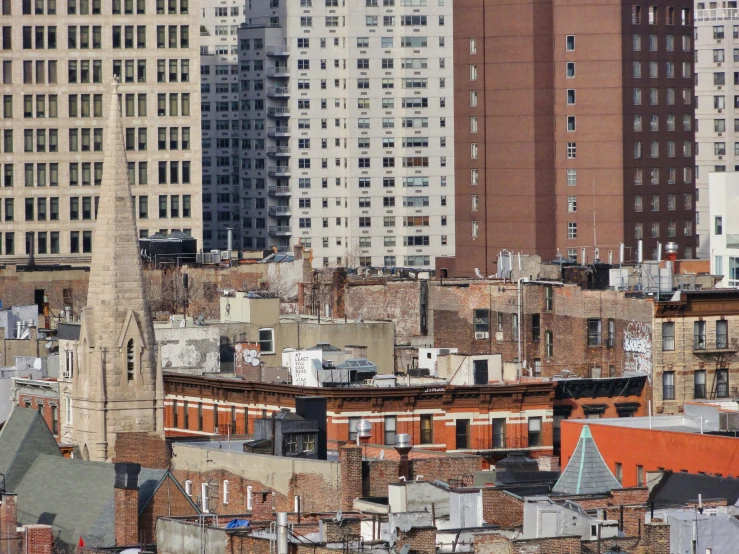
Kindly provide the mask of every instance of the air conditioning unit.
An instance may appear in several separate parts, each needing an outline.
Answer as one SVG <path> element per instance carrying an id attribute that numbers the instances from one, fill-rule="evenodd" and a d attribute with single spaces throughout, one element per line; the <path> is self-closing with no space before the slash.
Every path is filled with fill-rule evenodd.
<path id="1" fill-rule="evenodd" d="M 475 332 L 475 338 L 476 340 L 480 340 L 489 339 L 490 335 L 489 332 Z"/>
<path id="2" fill-rule="evenodd" d="M 449 355 L 450 353 L 450 349 L 444 348 L 443 348 L 439 350 L 438 354 L 441 355 Z"/>

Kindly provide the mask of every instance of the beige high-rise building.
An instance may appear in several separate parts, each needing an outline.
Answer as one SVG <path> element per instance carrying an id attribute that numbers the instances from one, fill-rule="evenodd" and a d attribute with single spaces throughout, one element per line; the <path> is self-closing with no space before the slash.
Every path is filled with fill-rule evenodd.
<path id="1" fill-rule="evenodd" d="M 104 166 L 103 122 L 110 97 L 104 93 L 114 74 L 120 76 L 124 134 L 128 160 L 127 172 L 135 202 L 139 237 L 178 229 L 191 234 L 200 242 L 202 233 L 201 196 L 199 54 L 199 5 L 185 0 L 1 0 L 0 5 L 0 136 L 0 260 L 25 259 L 32 248 L 37 261 L 89 262 L 94 244 L 93 238 Z"/>
<path id="2" fill-rule="evenodd" d="M 127 162 L 117 80 L 113 85 L 112 103 L 106 131 L 104 169 L 101 181 L 98 217 L 94 239 L 87 305 L 83 310 L 77 353 L 78 362 L 72 381 L 72 440 L 80 449 L 84 459 L 106 461 L 114 458 L 116 433 L 134 431 L 163 432 L 163 414 L 164 398 L 162 372 L 157 353 L 152 321 L 144 295 L 143 270 L 139 255 L 138 238 L 135 223 L 135 207 L 127 180 Z"/>

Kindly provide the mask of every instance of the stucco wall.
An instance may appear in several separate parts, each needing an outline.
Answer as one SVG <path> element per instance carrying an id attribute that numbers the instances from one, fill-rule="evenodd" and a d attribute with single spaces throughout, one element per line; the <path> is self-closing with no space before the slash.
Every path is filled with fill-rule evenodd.
<path id="1" fill-rule="evenodd" d="M 211 450 L 173 443 L 172 470 L 202 473 L 222 469 L 252 481 L 257 481 L 286 496 L 289 494 L 291 481 L 296 474 L 312 474 L 320 477 L 328 483 L 334 484 L 338 491 L 340 471 L 338 462 L 278 457 L 267 455 L 249 454 L 219 450 Z"/>
<path id="2" fill-rule="evenodd" d="M 166 371 L 199 372 L 211 373 L 220 371 L 220 333 L 217 327 L 160 328 L 155 328 L 155 336 L 161 350 L 162 368 Z"/>

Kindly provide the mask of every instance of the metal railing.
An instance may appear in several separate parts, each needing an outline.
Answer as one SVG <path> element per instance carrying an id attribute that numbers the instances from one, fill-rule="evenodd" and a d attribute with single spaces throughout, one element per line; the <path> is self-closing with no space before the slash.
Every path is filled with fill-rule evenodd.
<path id="1" fill-rule="evenodd" d="M 693 351 L 704 351 L 708 352 L 715 351 L 735 351 L 739 349 L 739 345 L 736 339 L 731 341 L 729 339 L 728 335 L 717 335 L 715 338 L 709 339 L 704 335 L 694 335 Z"/>
<path id="2" fill-rule="evenodd" d="M 694 21 L 697 22 L 733 20 L 739 19 L 739 9 L 733 8 L 725 8 L 723 9 L 710 9 L 696 10 Z"/>
<path id="3" fill-rule="evenodd" d="M 272 166 L 268 168 L 268 176 L 291 176 L 291 170 L 289 166 Z"/>
<path id="4" fill-rule="evenodd" d="M 270 216 L 283 216 L 290 215 L 291 211 L 291 206 L 271 206 L 267 209 Z"/>
<path id="5" fill-rule="evenodd" d="M 267 132 L 268 136 L 289 136 L 290 132 L 289 127 L 285 126 L 283 127 L 270 127 Z"/>
<path id="6" fill-rule="evenodd" d="M 278 77 L 276 78 L 286 77 L 286 78 L 290 76 L 290 72 L 289 68 L 285 67 L 274 67 L 272 68 L 268 68 L 266 72 L 266 76 L 272 78 Z"/>
<path id="7" fill-rule="evenodd" d="M 268 196 L 287 196 L 291 195 L 290 186 L 268 186 Z"/>
<path id="8" fill-rule="evenodd" d="M 267 111 L 267 115 L 276 117 L 283 116 L 290 116 L 290 107 L 268 107 Z"/>
<path id="9" fill-rule="evenodd" d="M 278 236 L 291 235 L 291 230 L 290 226 L 270 226 L 268 229 L 268 234 L 271 236 Z"/>
<path id="10" fill-rule="evenodd" d="M 267 96 L 289 96 L 290 92 L 289 87 L 267 87 Z"/>
<path id="11" fill-rule="evenodd" d="M 289 56 L 290 51 L 287 45 L 281 46 L 275 46 L 266 48 L 265 52 L 269 56 Z"/>
<path id="12" fill-rule="evenodd" d="M 286 146 L 276 146 L 274 147 L 269 147 L 267 152 L 268 156 L 271 155 L 281 155 L 285 154 L 289 155 L 290 153 L 290 148 Z"/>

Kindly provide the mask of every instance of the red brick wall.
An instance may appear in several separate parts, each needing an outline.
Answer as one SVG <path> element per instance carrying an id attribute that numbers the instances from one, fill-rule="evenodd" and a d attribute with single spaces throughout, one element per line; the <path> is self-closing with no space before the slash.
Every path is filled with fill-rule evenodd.
<path id="1" fill-rule="evenodd" d="M 139 543 L 138 524 L 138 497 L 139 493 L 138 489 L 133 490 L 116 488 L 114 490 L 115 516 L 115 537 L 117 546 L 131 546 Z"/>
<path id="2" fill-rule="evenodd" d="M 346 539 L 361 535 L 361 519 L 348 519 L 344 518 L 342 521 L 338 522 L 332 519 L 323 519 L 322 523 L 325 533 L 325 541 L 322 537 L 322 542 L 331 543 L 342 542 Z"/>
<path id="3" fill-rule="evenodd" d="M 18 535 L 25 544 L 21 546 L 21 551 L 25 554 L 52 554 L 54 547 L 54 539 L 51 525 L 43 525 L 37 524 L 24 526 L 24 530 Z"/>
<path id="4" fill-rule="evenodd" d="M 54 428 L 52 404 L 57 407 L 57 421 L 55 437 L 59 440 L 60 420 L 60 403 L 58 398 L 52 399 L 47 397 L 23 394 L 19 395 L 18 407 L 26 407 L 28 402 L 30 402 L 30 408 L 34 409 L 38 409 L 38 405 L 42 404 L 41 412 L 47 425 L 53 433 Z"/>
<path id="5" fill-rule="evenodd" d="M 493 525 L 497 525 L 503 528 L 509 528 L 522 524 L 523 520 L 523 500 L 503 490 L 492 487 L 486 487 L 482 489 L 483 520 L 489 524 Z"/>
<path id="6" fill-rule="evenodd" d="M 512 542 L 512 554 L 579 554 L 581 551 L 581 541 L 579 537 L 571 537 L 557 537 L 538 539 L 517 540 Z"/>
<path id="7" fill-rule="evenodd" d="M 314 512 L 332 510 L 338 510 L 340 506 L 340 490 L 336 483 L 326 481 L 323 476 L 316 474 L 311 474 L 301 473 L 299 474 L 294 474 L 291 478 L 289 490 L 289 498 L 294 500 L 294 496 L 299 496 L 301 500 L 301 512 Z M 294 510 L 293 500 L 289 499 L 286 510 Z"/>
<path id="8" fill-rule="evenodd" d="M 125 432 L 116 434 L 115 451 L 113 462 L 131 462 L 140 464 L 142 467 L 154 469 L 168 469 L 170 464 L 170 452 L 165 440 L 160 436 L 143 432 Z"/>
<path id="9" fill-rule="evenodd" d="M 17 525 L 17 498 L 15 494 L 0 494 L 0 545 L 8 545 L 12 553 L 18 552 L 19 546 L 16 540 L 17 535 L 16 531 Z"/>
<path id="10" fill-rule="evenodd" d="M 483 459 L 475 456 L 439 456 L 433 453 L 420 453 L 420 457 L 409 460 L 410 472 L 410 480 L 422 476 L 426 481 L 440 480 L 448 482 L 450 479 L 461 480 L 463 486 L 472 486 L 474 472 L 482 469 Z M 388 484 L 399 482 L 398 472 L 399 466 L 397 452 L 395 459 L 373 460 L 365 462 L 368 469 L 368 476 L 363 485 L 364 496 L 386 496 Z"/>
<path id="11" fill-rule="evenodd" d="M 410 552 L 417 554 L 436 554 L 436 527 L 413 527 L 407 531 L 397 530 L 396 550 L 399 551 L 404 545 L 410 545 Z"/>
<path id="12" fill-rule="evenodd" d="M 649 523 L 645 524 L 645 531 L 644 544 L 649 546 L 649 554 L 670 554 L 670 526 L 666 523 L 653 521 Z"/>
<path id="13" fill-rule="evenodd" d="M 139 533 L 142 544 L 152 544 L 156 542 L 156 522 L 159 517 L 182 516 L 198 515 L 196 511 L 187 499 L 184 494 L 169 477 L 162 484 L 139 517 Z"/>
<path id="14" fill-rule="evenodd" d="M 340 508 L 344 511 L 351 511 L 353 508 L 353 503 L 354 499 L 361 497 L 363 492 L 362 475 L 362 450 L 358 447 L 351 445 L 347 445 L 339 448 L 340 480 Z"/>

